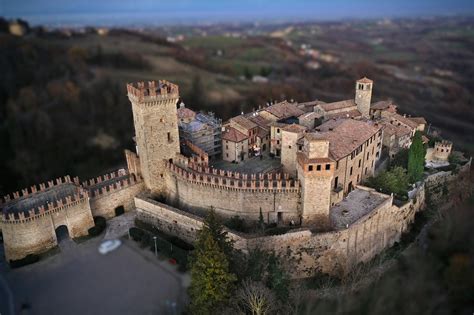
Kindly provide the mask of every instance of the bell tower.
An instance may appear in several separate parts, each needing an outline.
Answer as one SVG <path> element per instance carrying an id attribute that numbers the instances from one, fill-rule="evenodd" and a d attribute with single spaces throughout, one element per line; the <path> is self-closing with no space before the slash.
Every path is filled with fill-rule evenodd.
<path id="1" fill-rule="evenodd" d="M 370 119 L 370 110 L 372 91 L 373 85 L 373 81 L 365 77 L 356 81 L 356 86 L 355 101 L 357 108 L 364 118 Z"/>
<path id="2" fill-rule="evenodd" d="M 164 174 L 166 165 L 166 161 L 172 160 L 180 152 L 179 137 L 177 121 L 177 103 L 179 99 L 179 90 L 178 86 L 169 82 L 164 80 L 158 81 L 140 82 L 127 84 L 127 88 L 128 96 L 132 106 L 138 158 L 140 162 L 141 174 L 144 180 L 146 187 L 155 193 L 162 192 L 164 188 Z"/>

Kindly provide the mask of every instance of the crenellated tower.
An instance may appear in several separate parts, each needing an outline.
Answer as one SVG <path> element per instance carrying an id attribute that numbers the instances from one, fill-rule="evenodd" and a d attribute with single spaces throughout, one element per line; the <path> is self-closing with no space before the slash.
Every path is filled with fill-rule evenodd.
<path id="1" fill-rule="evenodd" d="M 164 80 L 158 81 L 140 82 L 133 84 L 127 84 L 127 90 L 129 99 L 132 104 L 137 150 L 140 163 L 141 173 L 147 188 L 154 192 L 162 192 L 164 188 L 164 180 L 163 178 L 166 166 L 166 162 L 171 160 L 180 152 L 179 137 L 177 121 L 177 105 L 179 98 L 179 90 L 178 86 L 169 82 Z"/>
<path id="2" fill-rule="evenodd" d="M 331 183 L 334 176 L 334 162 L 329 156 L 329 141 L 320 135 L 307 133 L 304 138 L 304 144 L 302 152 L 297 152 L 297 174 L 301 184 L 302 202 L 302 224 L 315 226 L 322 230 L 328 229 L 330 225 L 329 213 L 330 209 Z"/>
<path id="3" fill-rule="evenodd" d="M 370 110 L 372 91 L 373 85 L 373 81 L 365 77 L 356 81 L 356 88 L 355 101 L 357 108 L 364 118 L 370 118 Z"/>

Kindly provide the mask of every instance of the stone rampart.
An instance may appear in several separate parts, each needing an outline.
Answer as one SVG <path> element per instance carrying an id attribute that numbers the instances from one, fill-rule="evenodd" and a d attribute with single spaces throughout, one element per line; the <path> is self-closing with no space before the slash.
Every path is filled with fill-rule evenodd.
<path id="1" fill-rule="evenodd" d="M 167 163 L 168 173 L 166 177 L 169 199 L 180 208 L 188 208 L 203 213 L 212 207 L 222 216 L 229 217 L 237 215 L 252 220 L 257 220 L 261 209 L 265 222 L 280 222 L 288 223 L 292 220 L 299 223 L 299 194 L 300 190 L 298 181 L 290 179 L 280 174 L 254 174 L 250 175 L 230 172 L 198 166 L 191 166 L 186 169 L 175 164 Z"/>
<path id="2" fill-rule="evenodd" d="M 369 260 L 399 240 L 403 232 L 407 230 L 414 217 L 416 212 L 423 208 L 424 202 L 424 186 L 422 185 L 416 191 L 412 200 L 404 205 L 399 207 L 392 205 L 392 198 L 388 198 L 373 211 L 359 219 L 345 229 L 323 233 L 315 233 L 308 229 L 296 229 L 281 235 L 255 237 L 229 232 L 229 237 L 234 240 L 236 248 L 246 251 L 257 248 L 275 252 L 283 257 L 294 277 L 307 277 L 319 272 L 340 276 L 351 270 L 357 263 Z M 202 228 L 203 222 L 202 218 L 178 209 L 150 199 L 144 196 L 135 197 L 138 218 L 153 225 L 167 233 L 180 237 L 189 242 L 194 242 L 196 238 L 196 232 Z"/>

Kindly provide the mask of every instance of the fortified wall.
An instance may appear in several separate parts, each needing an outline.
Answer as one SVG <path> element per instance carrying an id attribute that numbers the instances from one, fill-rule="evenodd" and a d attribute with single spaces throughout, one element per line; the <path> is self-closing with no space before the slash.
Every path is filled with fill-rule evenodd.
<path id="1" fill-rule="evenodd" d="M 123 211 L 130 211 L 134 209 L 134 197 L 144 189 L 143 180 L 139 177 L 122 170 L 115 172 L 86 181 L 81 184 L 77 176 L 73 179 L 69 176 L 28 188 L 4 197 L 1 205 L 0 229 L 4 239 L 5 255 L 8 261 L 21 259 L 30 254 L 39 254 L 57 246 L 56 230 L 61 226 L 65 226 L 71 239 L 88 235 L 88 229 L 94 226 L 93 217 L 100 216 L 110 218 L 116 215 L 117 208 L 123 207 Z"/>
<path id="2" fill-rule="evenodd" d="M 167 195 L 171 202 L 179 208 L 185 208 L 205 214 L 212 206 L 218 214 L 224 217 L 229 217 L 237 215 L 243 218 L 258 220 L 261 209 L 265 222 L 274 222 L 289 223 L 290 221 L 299 222 L 299 214 L 300 190 L 298 180 L 291 179 L 286 175 L 267 173 L 249 175 L 215 169 L 190 163 L 187 168 L 168 162 L 166 166 L 168 170 L 166 178 Z"/>
<path id="3" fill-rule="evenodd" d="M 383 195 L 367 187 L 357 186 L 357 190 L 364 190 L 371 194 L 378 195 L 386 199 L 373 210 L 347 226 L 336 228 L 329 232 L 317 233 L 306 228 L 296 229 L 281 235 L 269 236 L 254 236 L 228 231 L 228 235 L 234 242 L 235 248 L 245 251 L 257 248 L 270 251 L 274 251 L 281 256 L 291 269 L 293 276 L 299 278 L 311 276 L 318 272 L 339 276 L 346 274 L 358 263 L 368 261 L 400 240 L 402 234 L 408 230 L 417 212 L 423 210 L 425 206 L 425 191 L 434 194 L 436 199 L 438 194 L 434 188 L 447 182 L 453 185 L 468 187 L 471 161 L 454 172 L 441 172 L 430 176 L 410 194 L 411 198 L 408 202 L 400 206 L 394 205 L 392 196 Z M 155 226 L 159 229 L 193 243 L 196 238 L 196 232 L 204 225 L 202 217 L 197 216 L 151 199 L 142 194 L 135 198 L 135 202 L 138 218 Z"/>

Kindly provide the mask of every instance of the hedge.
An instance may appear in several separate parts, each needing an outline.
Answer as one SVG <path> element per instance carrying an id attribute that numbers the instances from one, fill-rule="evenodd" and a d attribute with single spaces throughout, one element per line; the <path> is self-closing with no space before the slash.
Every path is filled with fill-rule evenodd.
<path id="1" fill-rule="evenodd" d="M 95 225 L 92 228 L 88 229 L 88 234 L 91 236 L 96 236 L 102 233 L 106 226 L 106 222 L 105 218 L 98 216 L 99 217 L 94 217 L 94 221 Z"/>

